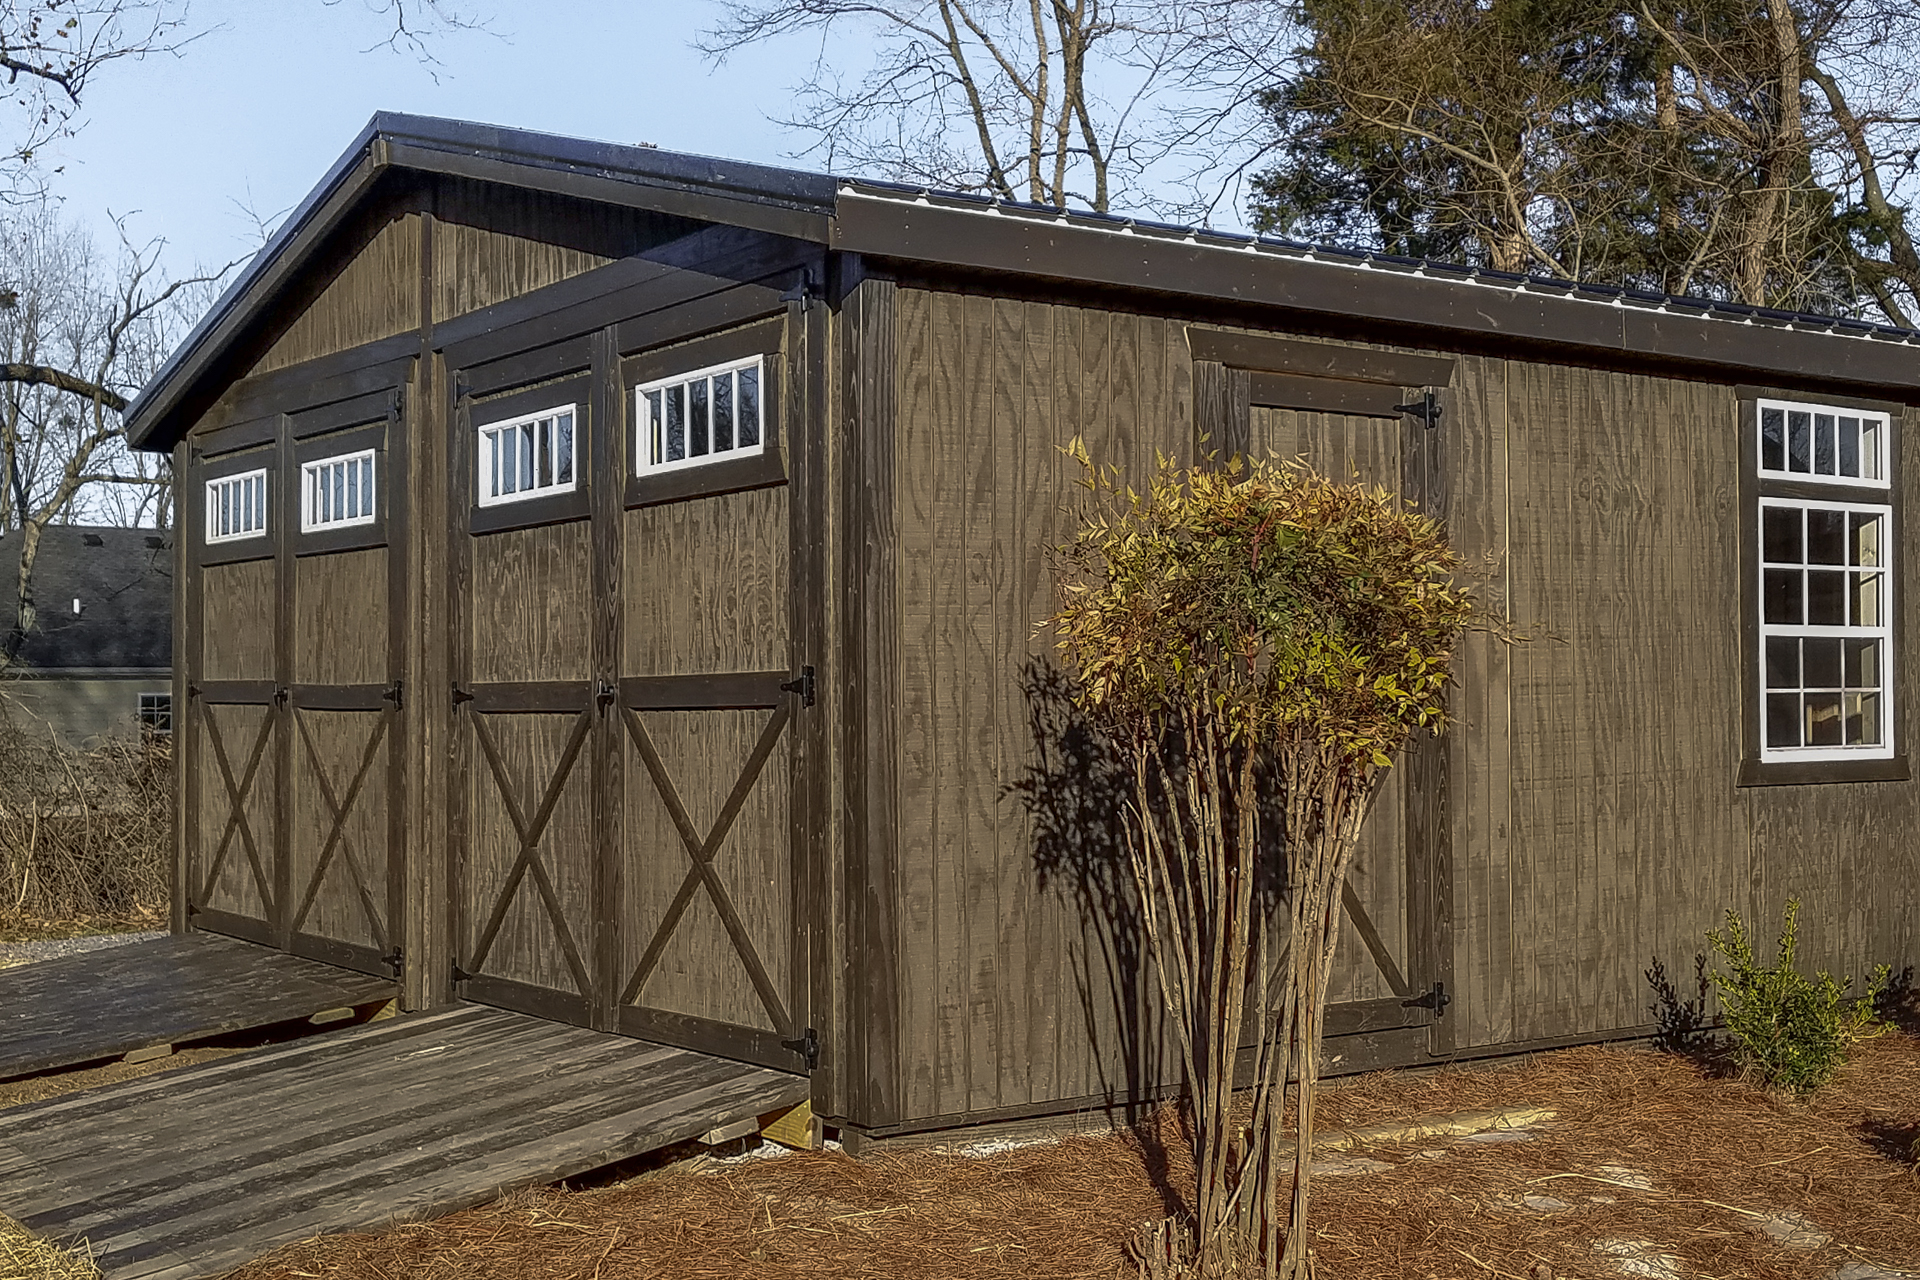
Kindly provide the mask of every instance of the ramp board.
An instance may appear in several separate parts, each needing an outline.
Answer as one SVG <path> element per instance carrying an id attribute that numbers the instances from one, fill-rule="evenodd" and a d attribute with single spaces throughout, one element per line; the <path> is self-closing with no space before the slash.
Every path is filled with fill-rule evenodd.
<path id="1" fill-rule="evenodd" d="M 397 993 L 395 982 L 292 956 L 264 947 L 205 932 L 142 941 L 0 970 L 0 1080 L 117 1056 L 133 1051 L 304 1018 L 324 1010 L 385 1000 Z"/>
<path id="2" fill-rule="evenodd" d="M 222 1273 L 279 1245 L 321 1232 L 377 1228 L 399 1216 L 424 1217 L 482 1203 L 504 1189 L 546 1183 L 798 1103 L 810 1094 L 803 1077 L 502 1011 L 469 1006 L 444 1013 L 372 1024 L 316 1040 L 167 1073 L 0 1113 L 0 1211 L 59 1244 L 86 1239 L 107 1280 L 180 1280 Z"/>

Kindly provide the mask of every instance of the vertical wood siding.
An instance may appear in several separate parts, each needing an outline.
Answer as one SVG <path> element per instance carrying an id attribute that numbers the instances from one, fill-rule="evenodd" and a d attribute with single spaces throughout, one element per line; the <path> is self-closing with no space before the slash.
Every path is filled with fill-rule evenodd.
<path id="1" fill-rule="evenodd" d="M 297 558 L 293 632 L 295 682 L 334 685 L 385 683 L 389 675 L 384 634 L 388 617 L 387 548 L 374 548 L 357 551 Z"/>
<path id="2" fill-rule="evenodd" d="M 204 633 L 202 678 L 210 680 L 274 680 L 275 563 L 271 558 L 210 566 L 202 570 Z"/>
<path id="3" fill-rule="evenodd" d="M 421 215 L 408 212 L 383 225 L 363 248 L 348 259 L 322 291 L 307 305 L 249 371 L 252 375 L 272 371 L 414 329 L 420 325 Z"/>
<path id="4" fill-rule="evenodd" d="M 1181 326 L 1162 319 L 1006 299 L 902 289 L 898 295 L 897 555 L 899 792 L 898 888 L 901 1109 L 906 1117 L 932 1117 L 1108 1092 L 1120 1099 L 1143 1085 L 1144 1045 L 1158 1039 L 1137 953 L 1110 917 L 1127 912 L 1120 852 L 1099 829 L 1113 813 L 1083 810 L 1084 832 L 1059 807 L 1094 798 L 1084 777 L 1069 796 L 1050 641 L 1033 627 L 1053 606 L 1047 553 L 1065 530 L 1057 504 L 1072 492 L 1059 447 L 1080 434 L 1094 457 L 1143 481 L 1157 451 L 1184 456 L 1191 441 L 1191 369 Z"/>
<path id="5" fill-rule="evenodd" d="M 612 259 L 590 252 L 528 236 L 443 220 L 435 227 L 433 317 L 436 323 L 512 298 L 603 265 Z"/>

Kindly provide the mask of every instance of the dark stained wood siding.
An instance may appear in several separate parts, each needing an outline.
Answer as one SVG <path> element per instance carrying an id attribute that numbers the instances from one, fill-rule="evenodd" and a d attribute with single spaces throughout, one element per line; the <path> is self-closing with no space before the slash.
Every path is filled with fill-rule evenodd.
<path id="1" fill-rule="evenodd" d="M 433 251 L 434 320 L 441 321 L 473 311 L 590 270 L 612 260 L 602 255 L 533 237 L 450 221 L 437 222 Z"/>
<path id="2" fill-rule="evenodd" d="M 1045 550 L 1061 537 L 1059 503 L 1072 468 L 1058 450 L 1079 433 L 1094 456 L 1143 480 L 1157 449 L 1179 457 L 1191 449 L 1191 369 L 1181 327 L 1156 318 L 982 296 L 901 289 L 898 293 L 896 490 L 898 650 L 898 877 L 900 1118 L 952 1115 L 1118 1091 L 1140 1084 L 1153 1011 L 1140 1005 L 1139 960 L 1110 917 L 1126 910 L 1117 846 L 1075 846 L 1062 806 L 1087 802 L 1087 779 L 1069 780 L 1052 734 L 1061 711 L 1047 639 L 1032 630 L 1053 600 Z M 1090 858 L 1105 868 L 1089 879 L 1076 864 Z"/>
<path id="3" fill-rule="evenodd" d="M 203 585 L 203 680 L 271 680 L 275 678 L 274 653 L 275 563 L 270 558 L 204 567 L 201 573 Z"/>
<path id="4" fill-rule="evenodd" d="M 421 215 L 407 212 L 382 225 L 366 245 L 347 258 L 320 294 L 292 321 L 248 372 L 259 375 L 414 329 L 420 324 Z"/>

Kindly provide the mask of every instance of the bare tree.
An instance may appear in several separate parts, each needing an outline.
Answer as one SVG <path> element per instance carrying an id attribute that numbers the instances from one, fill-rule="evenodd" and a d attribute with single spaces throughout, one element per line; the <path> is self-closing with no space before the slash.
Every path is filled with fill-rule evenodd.
<path id="1" fill-rule="evenodd" d="M 1289 24 L 1283 6 L 1245 0 L 734 0 L 729 0 L 719 21 L 696 46 L 717 63 L 744 46 L 787 37 L 814 36 L 822 49 L 796 90 L 797 112 L 783 123 L 812 137 L 802 154 L 821 155 L 830 168 L 1056 206 L 1078 204 L 1102 212 L 1124 205 L 1203 213 L 1215 205 L 1222 178 L 1246 157 L 1232 139 L 1252 140 L 1252 99 L 1280 63 L 1268 53 L 1281 45 Z M 871 66 L 851 72 L 825 55 L 835 35 L 857 31 L 872 52 Z"/>
<path id="2" fill-rule="evenodd" d="M 62 220 L 53 206 L 43 204 L 16 211 L 0 225 L 9 278 L 0 294 L 0 531 L 21 531 L 18 593 L 0 643 L 0 672 L 10 665 L 37 618 L 31 572 L 47 525 L 85 519 L 170 525 L 170 472 L 164 460 L 128 449 L 120 419 L 130 396 L 145 382 L 211 299 L 211 289 L 225 270 L 169 280 L 159 266 L 162 243 L 133 244 L 122 234 L 117 259 L 102 258 L 85 232 Z"/>

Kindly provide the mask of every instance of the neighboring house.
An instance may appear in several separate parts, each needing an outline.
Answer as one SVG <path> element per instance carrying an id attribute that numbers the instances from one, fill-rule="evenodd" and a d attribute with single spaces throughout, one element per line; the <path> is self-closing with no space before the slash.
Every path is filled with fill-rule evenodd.
<path id="1" fill-rule="evenodd" d="M 1920 591 L 1900 530 L 1920 467 L 1920 332 L 1359 254 L 442 121 L 380 115 L 128 411 L 133 446 L 173 452 L 180 518 L 180 839 L 175 922 L 402 979 L 410 1007 L 478 1001 L 813 1075 L 813 1109 L 847 1134 L 886 1135 L 1151 1099 L 1175 1084 L 1115 819 L 1128 788 L 1074 723 L 1041 621 L 1057 602 L 1047 552 L 1070 534 L 1071 439 L 1142 484 L 1156 455 L 1275 454 L 1386 485 L 1438 517 L 1527 642 L 1476 631 L 1460 643 L 1452 730 L 1407 749 L 1367 822 L 1330 993 L 1328 1071 L 1348 1072 L 1648 1034 L 1652 960 L 1680 974 L 1727 907 L 1767 920 L 1799 894 L 1804 961 L 1847 972 L 1920 958 L 1920 788 L 1907 759 L 1920 734 L 1920 648 L 1907 641 Z"/>
<path id="2" fill-rule="evenodd" d="M 103 737 L 141 727 L 158 732 L 171 732 L 171 619 L 173 568 L 172 534 L 155 530 L 67 525 L 44 529 L 30 579 L 38 615 L 0 686 L 9 710 L 50 727 L 68 746 L 96 745 Z M 0 605 L 10 626 L 17 610 L 21 532 L 0 534 Z"/>

